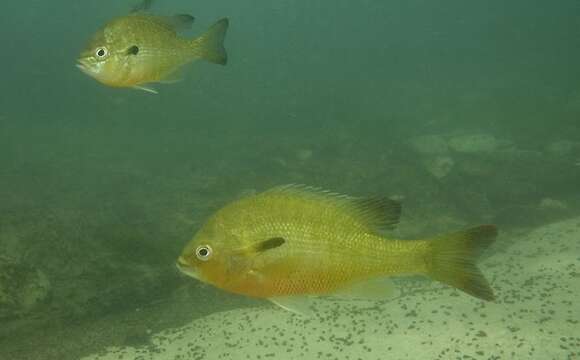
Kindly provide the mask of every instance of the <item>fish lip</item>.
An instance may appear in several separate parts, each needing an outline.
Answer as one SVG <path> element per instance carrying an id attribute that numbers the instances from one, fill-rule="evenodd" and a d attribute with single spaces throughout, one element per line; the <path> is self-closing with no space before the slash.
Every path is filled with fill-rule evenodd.
<path id="1" fill-rule="evenodd" d="M 76 66 L 80 68 L 86 68 L 87 66 L 87 60 L 84 58 L 78 58 L 76 62 Z"/>
<path id="2" fill-rule="evenodd" d="M 176 264 L 179 268 L 181 266 L 186 267 L 188 264 L 182 256 L 180 256 L 177 260 Z"/>
<path id="3" fill-rule="evenodd" d="M 183 274 L 194 278 L 198 280 L 201 280 L 199 274 L 193 269 L 180 257 L 175 264 L 178 270 Z"/>
<path id="4" fill-rule="evenodd" d="M 87 68 L 82 64 L 80 63 L 75 64 L 75 66 L 82 72 L 86 74 L 89 74 Z"/>
<path id="5" fill-rule="evenodd" d="M 88 63 L 85 59 L 78 59 L 76 64 L 74 65 L 84 73 L 88 75 L 91 75 L 90 67 Z"/>

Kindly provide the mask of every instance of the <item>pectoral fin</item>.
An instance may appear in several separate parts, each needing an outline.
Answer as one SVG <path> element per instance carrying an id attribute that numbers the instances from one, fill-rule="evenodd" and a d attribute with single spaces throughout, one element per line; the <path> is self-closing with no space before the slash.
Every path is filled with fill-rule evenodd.
<path id="1" fill-rule="evenodd" d="M 311 307 L 311 298 L 307 296 L 289 296 L 285 297 L 276 297 L 268 299 L 273 303 L 282 308 L 286 310 L 302 316 L 309 317 L 313 317 L 314 313 Z"/>
<path id="2" fill-rule="evenodd" d="M 282 237 L 272 237 L 241 248 L 239 248 L 232 252 L 234 254 L 243 254 L 246 256 L 252 256 L 262 254 L 270 250 L 275 249 L 285 244 L 286 239 Z"/>
<path id="3" fill-rule="evenodd" d="M 282 246 L 286 241 L 284 238 L 280 237 L 273 237 L 254 245 L 254 251 L 259 252 L 261 252 L 276 248 Z"/>

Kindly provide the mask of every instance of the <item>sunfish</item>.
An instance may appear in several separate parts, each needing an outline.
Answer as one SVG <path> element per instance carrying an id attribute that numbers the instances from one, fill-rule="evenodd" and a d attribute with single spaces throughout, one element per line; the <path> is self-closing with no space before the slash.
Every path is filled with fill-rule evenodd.
<path id="1" fill-rule="evenodd" d="M 78 59 L 77 67 L 87 74 L 103 84 L 113 87 L 125 87 L 136 88 L 156 93 L 150 84 L 155 83 L 178 81 L 176 73 L 182 66 L 197 59 L 203 59 L 212 63 L 224 65 L 227 63 L 227 55 L 223 43 L 229 23 L 228 18 L 223 18 L 210 27 L 208 31 L 197 38 L 189 39 L 178 36 L 179 32 L 190 28 L 194 20 L 193 16 L 184 14 L 172 16 L 157 16 L 146 12 L 152 2 L 146 0 L 128 15 L 113 19 L 95 34 Z"/>
<path id="2" fill-rule="evenodd" d="M 493 242 L 498 232 L 494 225 L 483 225 L 466 230 L 422 240 L 398 240 L 387 237 L 384 231 L 398 224 L 401 208 L 399 203 L 384 197 L 374 198 L 355 198 L 301 185 L 285 185 L 237 200 L 217 211 L 201 228 L 183 250 L 177 261 L 177 266 L 183 273 L 227 291 L 248 296 L 268 299 L 286 309 L 303 314 L 309 312 L 308 298 L 315 296 L 346 296 L 357 298 L 376 298 L 377 292 L 388 298 L 389 290 L 382 279 L 399 275 L 424 275 L 453 287 L 482 300 L 494 300 L 493 290 L 474 263 L 478 254 Z"/>

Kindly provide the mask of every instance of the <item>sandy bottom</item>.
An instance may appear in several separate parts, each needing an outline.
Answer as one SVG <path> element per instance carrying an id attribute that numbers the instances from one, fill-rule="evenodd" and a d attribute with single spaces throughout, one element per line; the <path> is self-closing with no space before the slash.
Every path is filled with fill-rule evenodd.
<path id="1" fill-rule="evenodd" d="M 317 315 L 312 318 L 304 318 L 265 304 L 260 307 L 220 312 L 196 320 L 185 326 L 153 334 L 149 344 L 135 347 L 112 347 L 82 359 L 86 360 L 185 359 L 378 359 L 580 359 L 580 232 L 580 217 L 542 227 L 530 233 L 509 239 L 500 237 L 492 255 L 479 264 L 497 293 L 497 303 L 484 303 L 442 285 L 420 282 L 422 291 L 414 291 L 388 302 L 374 303 L 364 301 L 348 302 L 321 300 L 316 302 Z"/>

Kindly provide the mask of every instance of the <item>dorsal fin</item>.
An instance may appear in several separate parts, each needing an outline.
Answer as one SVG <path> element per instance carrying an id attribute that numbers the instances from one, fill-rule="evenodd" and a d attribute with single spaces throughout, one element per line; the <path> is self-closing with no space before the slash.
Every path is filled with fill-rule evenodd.
<path id="1" fill-rule="evenodd" d="M 384 197 L 373 197 L 369 198 L 360 198 L 352 200 L 353 204 L 358 208 L 360 215 L 367 219 L 369 221 L 369 225 L 380 231 L 393 230 L 399 222 L 402 210 L 402 206 L 400 202 Z"/>
<path id="2" fill-rule="evenodd" d="M 142 0 L 134 6 L 133 7 L 130 12 L 131 13 L 135 13 L 140 12 L 147 11 L 150 9 L 153 2 L 153 0 Z"/>
<path id="3" fill-rule="evenodd" d="M 170 16 L 150 15 L 146 15 L 148 20 L 176 33 L 183 32 L 191 29 L 193 23 L 195 19 L 192 15 L 186 14 L 179 14 Z"/>
<path id="4" fill-rule="evenodd" d="M 328 203 L 330 205 L 339 207 L 350 213 L 359 221 L 371 230 L 380 233 L 384 231 L 394 229 L 398 223 L 401 213 L 401 206 L 400 202 L 384 197 L 373 197 L 369 198 L 357 197 L 353 197 L 333 192 L 319 188 L 297 184 L 289 184 L 275 187 L 261 194 L 265 195 L 279 193 L 285 193 L 314 199 Z"/>

